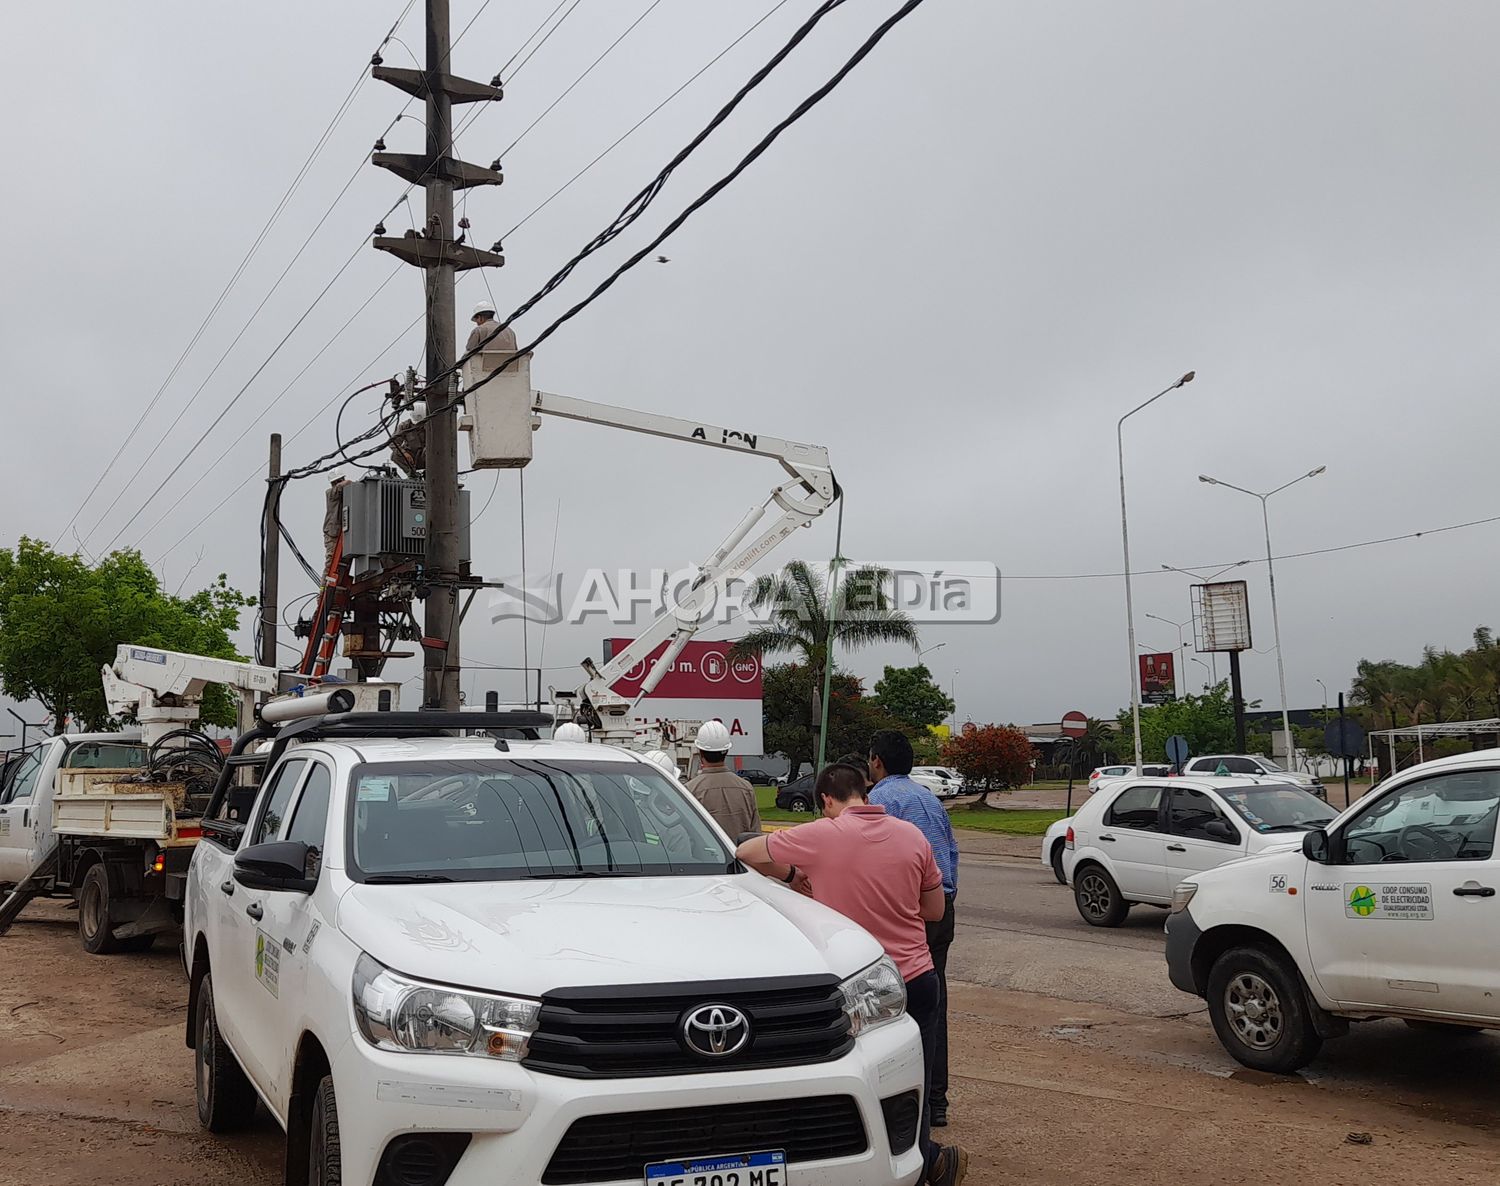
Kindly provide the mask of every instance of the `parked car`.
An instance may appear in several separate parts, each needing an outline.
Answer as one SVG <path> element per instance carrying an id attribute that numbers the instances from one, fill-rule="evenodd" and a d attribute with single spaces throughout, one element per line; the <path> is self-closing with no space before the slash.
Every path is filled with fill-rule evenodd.
<path id="1" fill-rule="evenodd" d="M 1131 778 L 1108 783 L 1078 810 L 1066 837 L 1063 864 L 1081 918 L 1094 927 L 1120 926 L 1132 904 L 1170 905 L 1175 885 L 1192 875 L 1279 844 L 1288 835 L 1316 829 L 1334 818 L 1333 809 L 1301 787 L 1241 777 L 1169 779 Z"/>
<path id="2" fill-rule="evenodd" d="M 1326 798 L 1326 790 L 1318 776 L 1285 770 L 1269 758 L 1257 755 L 1229 755 L 1202 755 L 1190 760 L 1184 768 L 1184 774 L 1215 777 L 1242 775 L 1263 776 L 1294 785 L 1301 786 L 1322 798 Z"/>
<path id="3" fill-rule="evenodd" d="M 266 766 L 258 787 L 220 778 L 188 878 L 184 956 L 190 979 L 187 1027 L 200 1123 L 216 1133 L 249 1123 L 260 1099 L 286 1131 L 288 1179 L 316 1186 L 466 1182 L 511 1186 L 545 1183 L 810 1182 L 839 1186 L 911 1186 L 918 1178 L 922 1049 L 897 970 L 873 938 L 846 918 L 737 863 L 732 842 L 683 788 L 640 755 L 597 745 L 443 736 L 454 714 L 385 713 L 302 719 L 254 756 Z"/>
<path id="4" fill-rule="evenodd" d="M 1096 793 L 1101 785 L 1114 779 L 1125 777 L 1133 777 L 1137 774 L 1134 765 L 1104 767 L 1097 769 L 1090 775 L 1089 788 L 1090 795 Z M 1148 763 L 1141 766 L 1142 776 L 1158 778 L 1175 777 L 1174 767 L 1169 764 L 1152 764 Z"/>
<path id="5" fill-rule="evenodd" d="M 816 799 L 814 789 L 816 775 L 808 773 L 778 788 L 775 802 L 778 809 L 793 812 L 809 812 L 813 810 Z"/>
<path id="6" fill-rule="evenodd" d="M 950 768 L 933 766 L 920 766 L 913 768 L 910 774 L 911 779 L 933 791 L 940 798 L 951 798 L 963 793 L 964 786 L 963 777 Z"/>
<path id="7" fill-rule="evenodd" d="M 1500 1028 L 1500 964 L 1494 952 L 1500 929 L 1500 867 L 1495 848 L 1496 820 L 1500 813 L 1500 750 L 1491 749 L 1431 761 L 1395 774 L 1328 824 L 1303 832 L 1249 860 L 1195 874 L 1177 885 L 1167 926 L 1166 959 L 1173 984 L 1206 1000 L 1217 1036 L 1228 1052 L 1246 1066 L 1269 1072 L 1293 1072 L 1315 1058 L 1324 1040 L 1344 1034 L 1351 1020 L 1394 1017 L 1436 1036 L 1470 1034 L 1477 1028 Z"/>
<path id="8" fill-rule="evenodd" d="M 776 786 L 776 777 L 763 770 L 754 768 L 746 768 L 734 771 L 739 777 L 743 778 L 754 786 Z"/>

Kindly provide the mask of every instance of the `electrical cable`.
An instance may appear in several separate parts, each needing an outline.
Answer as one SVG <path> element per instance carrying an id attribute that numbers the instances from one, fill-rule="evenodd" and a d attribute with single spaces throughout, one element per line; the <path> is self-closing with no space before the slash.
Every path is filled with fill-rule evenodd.
<path id="1" fill-rule="evenodd" d="M 926 0 L 907 0 L 875 30 L 835 74 L 803 100 L 745 155 L 737 165 L 696 198 L 654 238 L 618 267 L 587 296 L 556 319 L 516 354 L 524 355 L 532 351 L 611 288 L 625 274 L 654 252 L 694 214 L 726 188 L 774 144 L 781 135 L 825 99 L 880 43 L 897 25 L 923 4 Z M 560 283 L 596 246 L 592 243 L 521 309 L 523 313 Z M 845 0 L 828 0 L 794 36 L 792 46 L 825 14 Z M 724 111 L 732 109 L 773 67 L 768 66 L 758 73 Z M 470 392 L 478 389 L 501 372 L 501 367 L 469 388 Z M 790 50 L 786 48 L 773 59 L 773 64 L 785 57 Z M 710 129 L 705 129 L 690 147 L 700 143 Z M 654 182 L 643 194 L 659 188 Z M 520 312 L 507 319 L 507 327 Z M 675 161 L 664 173 L 675 167 Z M 623 224 L 634 220 L 638 213 Z"/>
<path id="2" fill-rule="evenodd" d="M 506 232 L 502 240 L 509 238 L 543 209 L 585 175 L 671 102 L 787 4 L 791 0 L 777 0 L 774 6 L 740 34 L 694 74 L 682 83 L 612 143 Z"/>
<path id="3" fill-rule="evenodd" d="M 569 0 L 561 0 L 530 36 L 497 73 L 507 83 L 513 80 L 515 76 L 548 41 L 579 6 L 581 0 L 573 0 L 568 10 L 516 67 L 514 72 L 507 74 L 511 64 L 526 48 L 541 30 Z"/>
<path id="4" fill-rule="evenodd" d="M 322 577 L 313 567 L 303 554 L 288 530 L 285 524 L 278 519 L 277 526 L 279 535 L 287 543 L 308 579 L 316 583 L 321 583 Z"/>
<path id="5" fill-rule="evenodd" d="M 363 240 L 298 318 L 291 327 L 230 400 L 225 404 L 183 457 L 166 475 L 141 505 L 103 548 L 106 554 L 134 523 L 217 427 L 244 395 L 249 388 L 316 308 L 323 298 L 359 255 L 365 246 Z M 137 474 L 145 467 L 143 462 Z"/>
<path id="6" fill-rule="evenodd" d="M 659 6 L 662 0 L 653 0 L 647 8 L 562 92 L 498 155 L 501 161 L 524 140 L 527 135 L 580 84 L 584 81 L 603 60 L 648 16 Z"/>
<path id="7" fill-rule="evenodd" d="M 66 535 L 125 452 L 238 282 L 343 118 L 368 75 L 363 65 L 354 84 L 346 95 L 249 248 L 190 340 L 113 456 L 102 470 L 62 531 Z M 409 0 L 376 51 L 388 44 L 416 1 Z"/>

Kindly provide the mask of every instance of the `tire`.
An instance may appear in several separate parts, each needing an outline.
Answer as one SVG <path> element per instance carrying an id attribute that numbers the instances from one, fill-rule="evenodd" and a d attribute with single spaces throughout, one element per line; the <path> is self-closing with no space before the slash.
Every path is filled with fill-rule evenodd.
<path id="1" fill-rule="evenodd" d="M 1122 897 L 1116 881 L 1103 866 L 1092 863 L 1075 870 L 1074 881 L 1075 904 L 1082 919 L 1093 926 L 1111 928 L 1121 926 L 1131 905 Z"/>
<path id="2" fill-rule="evenodd" d="M 315 1092 L 309 1125 L 308 1186 L 341 1186 L 341 1147 L 333 1081 L 331 1075 L 326 1075 L 320 1082 Z"/>
<path id="3" fill-rule="evenodd" d="M 1065 851 L 1065 841 L 1058 841 L 1054 842 L 1050 858 L 1051 868 L 1058 883 L 1066 885 L 1066 877 L 1063 866 L 1063 855 Z"/>
<path id="4" fill-rule="evenodd" d="M 1418 1031 L 1436 1034 L 1455 1039 L 1473 1037 L 1485 1032 L 1479 1027 L 1433 1020 L 1409 1018 L 1404 1020 L 1407 1026 Z"/>
<path id="5" fill-rule="evenodd" d="M 227 1133 L 244 1127 L 256 1113 L 256 1095 L 247 1077 L 224 1042 L 217 1025 L 211 976 L 205 975 L 199 987 L 195 1025 L 195 1097 L 200 1124 L 211 1133 Z"/>
<path id="6" fill-rule="evenodd" d="M 810 801 L 800 795 L 796 795 L 791 798 L 788 803 L 788 810 L 794 812 L 811 812 L 811 806 Z"/>
<path id="7" fill-rule="evenodd" d="M 1320 1051 L 1322 1040 L 1316 1032 L 1300 975 L 1286 957 L 1258 947 L 1238 947 L 1225 952 L 1215 962 L 1208 977 L 1207 998 L 1212 1024 L 1223 1046 L 1238 1061 L 1251 1069 L 1288 1075 L 1307 1065 Z"/>
<path id="8" fill-rule="evenodd" d="M 88 869 L 78 895 L 78 920 L 80 941 L 85 950 L 96 955 L 112 954 L 122 949 L 122 943 L 113 936 L 114 920 L 112 916 L 113 895 L 107 866 L 100 861 Z"/>

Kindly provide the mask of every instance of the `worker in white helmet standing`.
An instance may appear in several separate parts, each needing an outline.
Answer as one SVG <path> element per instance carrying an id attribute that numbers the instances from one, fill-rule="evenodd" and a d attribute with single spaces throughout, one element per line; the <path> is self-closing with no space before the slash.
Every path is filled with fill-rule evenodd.
<path id="1" fill-rule="evenodd" d="M 471 316 L 475 328 L 471 331 L 466 344 L 466 353 L 472 353 L 482 348 L 487 352 L 515 352 L 517 344 L 514 330 L 508 327 L 501 331 L 501 323 L 496 320 L 496 310 L 492 301 L 482 300 L 475 304 Z"/>
<path id="2" fill-rule="evenodd" d="M 725 764 L 731 745 L 729 731 L 721 721 L 707 721 L 699 728 L 694 745 L 700 757 L 700 773 L 688 783 L 688 789 L 733 841 L 746 833 L 761 831 L 761 822 L 754 790 L 750 783 L 727 769 Z"/>

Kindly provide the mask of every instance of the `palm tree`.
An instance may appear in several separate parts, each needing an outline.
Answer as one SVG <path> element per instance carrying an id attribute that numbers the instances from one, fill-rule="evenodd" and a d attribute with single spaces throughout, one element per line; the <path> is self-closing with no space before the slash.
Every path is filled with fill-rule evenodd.
<path id="1" fill-rule="evenodd" d="M 742 637 L 732 648 L 733 655 L 794 655 L 809 667 L 811 678 L 810 722 L 815 756 L 819 752 L 824 674 L 837 648 L 856 649 L 881 643 L 905 643 L 917 649 L 919 634 L 908 616 L 891 608 L 886 591 L 887 570 L 869 566 L 849 570 L 837 584 L 836 602 L 830 607 L 826 579 L 801 560 L 793 560 L 778 574 L 758 578 L 745 600 L 749 608 L 770 610 L 768 623 Z"/>

